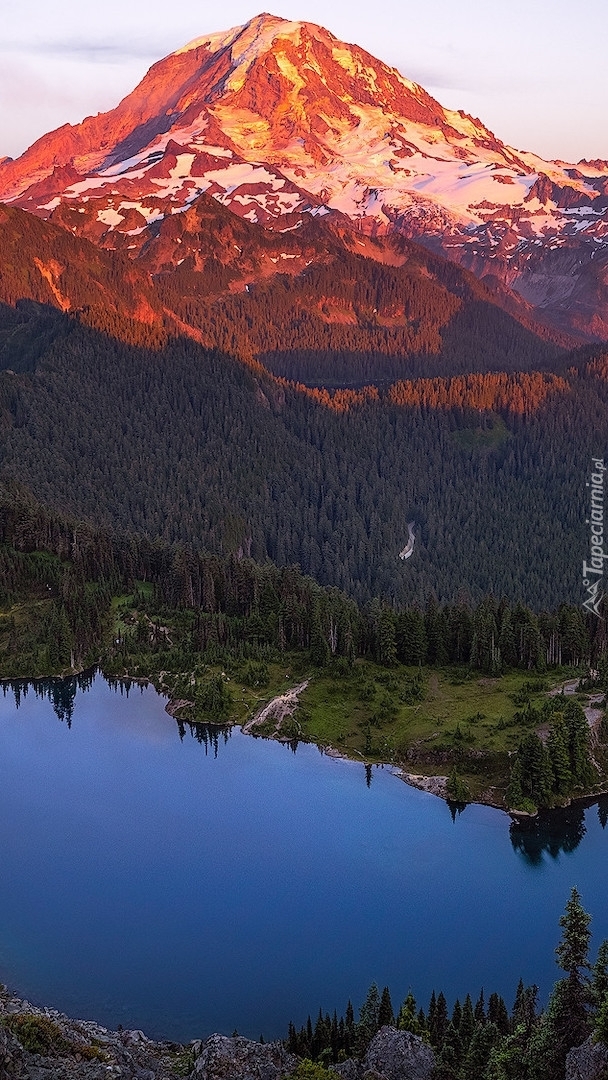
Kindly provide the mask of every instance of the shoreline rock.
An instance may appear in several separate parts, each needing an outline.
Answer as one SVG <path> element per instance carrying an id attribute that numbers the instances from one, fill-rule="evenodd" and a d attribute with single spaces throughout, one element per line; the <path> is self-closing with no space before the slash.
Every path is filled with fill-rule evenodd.
<path id="1" fill-rule="evenodd" d="M 238 1035 L 230 1037 L 215 1033 L 203 1040 L 193 1040 L 188 1045 L 150 1039 L 140 1030 L 111 1030 L 94 1021 L 74 1020 L 56 1010 L 38 1007 L 13 995 L 0 984 L 0 1080 L 107 1080 L 114 1077 L 123 1080 L 175 1080 L 186 1077 L 195 1080 L 286 1080 L 295 1072 L 300 1060 L 279 1040 L 263 1044 Z M 435 1062 L 434 1051 L 417 1036 L 386 1026 L 374 1036 L 363 1060 L 351 1059 L 328 1067 L 344 1080 L 413 1080 L 430 1080 Z"/>

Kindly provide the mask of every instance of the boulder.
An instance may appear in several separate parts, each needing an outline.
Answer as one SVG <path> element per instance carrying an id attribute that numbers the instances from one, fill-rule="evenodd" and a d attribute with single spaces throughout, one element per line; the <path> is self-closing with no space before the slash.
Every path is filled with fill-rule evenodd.
<path id="1" fill-rule="evenodd" d="M 368 1073 L 375 1074 L 385 1080 L 429 1080 L 435 1065 L 435 1053 L 421 1038 L 407 1031 L 400 1031 L 393 1027 L 385 1026 L 373 1037 L 364 1059 L 364 1076 Z"/>
<path id="2" fill-rule="evenodd" d="M 329 1066 L 330 1070 L 338 1074 L 344 1080 L 363 1080 L 363 1076 L 364 1068 L 363 1063 L 355 1059 L 350 1058 L 344 1062 L 337 1064 L 333 1064 Z"/>
<path id="3" fill-rule="evenodd" d="M 229 1038 L 215 1033 L 196 1048 L 199 1052 L 191 1076 L 200 1080 L 278 1080 L 295 1070 L 299 1060 L 287 1051 L 281 1041 L 263 1044 L 238 1036 Z"/>
<path id="4" fill-rule="evenodd" d="M 590 1037 L 581 1046 L 571 1049 L 568 1053 L 566 1061 L 566 1071 L 565 1076 L 566 1080 L 608 1080 L 608 1047 L 602 1043 L 594 1043 Z"/>

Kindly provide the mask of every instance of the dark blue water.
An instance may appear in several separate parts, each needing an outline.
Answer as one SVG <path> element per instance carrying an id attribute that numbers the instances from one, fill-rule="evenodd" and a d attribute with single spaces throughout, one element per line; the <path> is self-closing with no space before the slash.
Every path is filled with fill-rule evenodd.
<path id="1" fill-rule="evenodd" d="M 357 1008 L 372 980 L 390 986 L 396 1006 L 410 987 L 425 1007 L 433 987 L 449 998 L 498 990 L 511 1003 L 519 976 L 539 984 L 544 997 L 558 973 L 552 954 L 559 937 L 558 921 L 573 883 L 593 916 L 594 948 L 608 935 L 607 804 L 572 810 L 554 825 L 514 832 L 506 815 L 485 807 L 469 807 L 453 820 L 446 803 L 409 788 L 387 770 L 375 769 L 368 788 L 363 766 L 322 756 L 314 746 L 289 747 L 244 736 L 237 730 L 206 744 L 177 726 L 152 688 L 120 694 L 98 677 L 87 690 L 55 684 L 55 704 L 30 690 L 17 707 L 12 692 L 0 697 L 0 979 L 27 997 L 76 1015 L 179 1039 L 237 1030 L 252 1037 L 284 1035 L 290 1018 L 299 1025 L 320 1008 L 342 1012 L 350 995 Z"/>

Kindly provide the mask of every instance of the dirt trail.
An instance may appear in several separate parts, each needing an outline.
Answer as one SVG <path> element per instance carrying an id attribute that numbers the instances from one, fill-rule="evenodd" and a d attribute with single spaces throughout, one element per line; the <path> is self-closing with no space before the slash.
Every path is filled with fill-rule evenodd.
<path id="1" fill-rule="evenodd" d="M 247 734 L 255 733 L 259 729 L 267 725 L 269 721 L 275 721 L 274 737 L 280 737 L 281 728 L 286 718 L 291 717 L 298 704 L 299 696 L 308 686 L 309 680 L 305 680 L 303 683 L 274 698 L 255 715 L 242 726 L 242 731 Z"/>

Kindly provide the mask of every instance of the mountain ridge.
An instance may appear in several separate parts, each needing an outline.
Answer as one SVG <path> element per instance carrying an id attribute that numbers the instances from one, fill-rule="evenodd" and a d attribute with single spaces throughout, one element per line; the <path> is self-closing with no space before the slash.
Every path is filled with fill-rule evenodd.
<path id="1" fill-rule="evenodd" d="M 134 259 L 167 218 L 185 212 L 204 192 L 241 217 L 276 231 L 299 228 L 306 218 L 339 212 L 370 236 L 395 233 L 417 240 L 481 276 L 492 276 L 536 308 L 540 318 L 587 341 L 608 339 L 608 165 L 599 160 L 572 165 L 513 150 L 476 119 L 444 107 L 419 86 L 356 45 L 346 45 L 322 27 L 263 14 L 230 31 L 199 37 L 153 65 L 140 84 L 111 111 L 44 135 L 17 160 L 0 163 L 0 198 L 87 236 L 103 246 L 121 248 Z"/>

